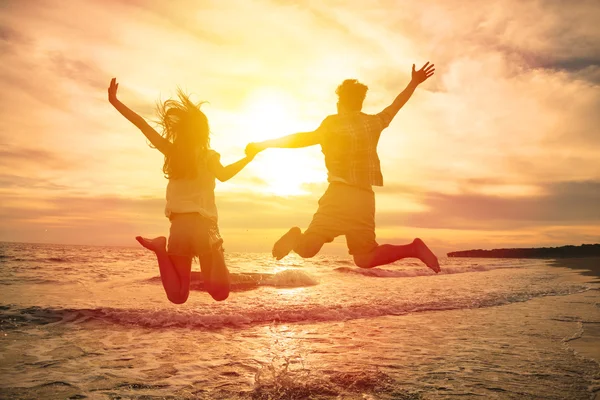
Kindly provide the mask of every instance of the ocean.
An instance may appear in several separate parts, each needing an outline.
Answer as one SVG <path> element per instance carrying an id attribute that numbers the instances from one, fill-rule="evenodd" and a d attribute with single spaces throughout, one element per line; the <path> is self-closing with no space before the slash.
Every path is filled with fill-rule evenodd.
<path id="1" fill-rule="evenodd" d="M 186 305 L 170 304 L 163 291 L 153 254 L 142 248 L 0 243 L 0 399 L 453 399 L 590 399 L 600 391 L 600 368 L 597 360 L 572 346 L 600 324 L 600 281 L 546 260 L 450 258 L 440 258 L 442 273 L 437 275 L 411 258 L 386 267 L 364 270 L 354 267 L 350 258 L 322 255 L 306 261 L 294 255 L 278 262 L 265 253 L 226 253 L 226 257 L 234 288 L 228 300 L 215 303 L 196 281 Z"/>

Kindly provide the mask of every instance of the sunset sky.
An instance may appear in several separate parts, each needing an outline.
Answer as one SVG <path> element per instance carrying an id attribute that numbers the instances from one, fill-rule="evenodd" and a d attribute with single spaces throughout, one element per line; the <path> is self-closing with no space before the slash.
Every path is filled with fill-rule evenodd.
<path id="1" fill-rule="evenodd" d="M 0 5 L 0 241 L 135 245 L 134 235 L 167 235 L 169 224 L 163 213 L 166 181 L 162 175 L 162 155 L 148 146 L 142 134 L 108 104 L 106 90 L 112 76 L 120 82 L 119 99 L 143 116 L 152 120 L 156 101 L 173 96 L 178 85 L 207 103 L 203 107 L 212 129 L 211 145 L 227 164 L 241 158 L 246 143 L 316 128 L 325 116 L 335 113 L 335 87 L 346 78 L 357 78 L 370 87 L 363 111 L 374 114 L 385 108 L 408 83 L 412 64 L 436 63 L 436 75 L 421 86 L 383 134 L 379 146 L 385 186 L 376 189 L 378 241 L 401 244 L 420 236 L 437 252 L 474 248 L 546 246 L 600 242 L 600 4 L 596 1 L 467 1 L 445 0 L 403 1 L 168 1 L 158 0 L 39 1 L 3 0 Z M 217 200 L 222 234 L 228 251 L 266 251 L 293 224 L 305 229 L 327 184 L 320 147 L 298 150 L 268 150 L 228 183 L 217 183 Z M 325 250 L 342 254 L 347 251 L 342 237 Z"/>

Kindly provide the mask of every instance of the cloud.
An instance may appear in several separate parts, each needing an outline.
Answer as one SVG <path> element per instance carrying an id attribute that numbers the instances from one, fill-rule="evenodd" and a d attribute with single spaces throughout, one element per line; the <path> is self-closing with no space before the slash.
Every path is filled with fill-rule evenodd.
<path id="1" fill-rule="evenodd" d="M 72 168 L 74 165 L 73 161 L 67 160 L 58 154 L 37 148 L 18 147 L 9 145 L 4 145 L 0 151 L 0 167 L 18 170 L 38 168 L 48 168 L 62 170 Z"/>
<path id="2" fill-rule="evenodd" d="M 214 134 L 212 142 L 226 161 L 240 156 L 245 143 L 273 128 L 275 116 L 248 122 L 249 103 L 266 90 L 288 97 L 289 130 L 309 129 L 335 110 L 334 88 L 345 78 L 358 77 L 370 86 L 365 112 L 378 112 L 393 100 L 410 79 L 410 66 L 429 60 L 436 63 L 436 75 L 419 89 L 383 135 L 379 147 L 386 186 L 378 189 L 378 224 L 387 237 L 406 226 L 417 233 L 424 228 L 433 240 L 461 243 L 460 240 L 531 242 L 537 234 L 549 239 L 575 234 L 594 237 L 589 230 L 600 225 L 594 205 L 600 179 L 597 160 L 600 151 L 600 8 L 595 1 L 582 0 L 565 7 L 564 1 L 495 0 L 468 7 L 462 0 L 384 2 L 181 1 L 176 3 L 137 0 L 62 2 L 3 2 L 0 6 L 0 193 L 3 195 L 3 237 L 42 238 L 36 230 L 45 224 L 61 230 L 53 236 L 56 240 L 85 240 L 85 232 L 94 231 L 93 240 L 126 240 L 135 231 L 164 232 L 169 222 L 161 215 L 165 182 L 160 173 L 162 157 L 146 147 L 143 136 L 106 103 L 106 86 L 115 75 L 120 81 L 121 99 L 146 118 L 153 117 L 155 100 L 168 98 L 179 84 L 209 103 L 206 108 Z M 269 247 L 272 233 L 294 225 L 307 226 L 325 185 L 324 181 L 302 185 L 309 195 L 285 198 L 265 194 L 276 172 L 285 178 L 285 167 L 300 183 L 315 181 L 324 166 L 318 150 L 256 160 L 230 184 L 217 186 L 222 227 L 243 244 L 247 228 L 256 232 L 255 240 Z M 454 242 L 443 230 L 464 238 Z"/>
<path id="3" fill-rule="evenodd" d="M 525 228 L 551 226 L 585 225 L 594 226 L 600 224 L 600 181 L 586 181 L 582 182 L 557 182 L 541 185 L 541 195 L 522 197 L 504 197 L 471 193 L 449 194 L 431 192 L 423 194 L 422 201 L 428 211 L 411 214 L 390 212 L 379 212 L 376 217 L 377 225 L 382 227 L 391 226 L 409 226 L 434 229 L 501 231 Z"/>
<path id="4" fill-rule="evenodd" d="M 107 85 L 106 80 L 103 76 L 104 72 L 99 70 L 96 66 L 89 62 L 66 56 L 63 52 L 53 52 L 49 54 L 49 60 L 54 67 L 58 75 L 68 78 L 79 83 L 86 84 L 91 88 L 98 90 L 105 89 Z"/>
<path id="5" fill-rule="evenodd" d="M 69 188 L 69 186 L 57 184 L 36 178 L 32 178 L 25 176 L 21 176 L 5 174 L 0 174 L 0 192 L 11 192 L 18 188 L 22 189 L 23 188 L 38 190 L 42 189 L 47 190 L 63 191 Z"/>
<path id="6" fill-rule="evenodd" d="M 472 246 L 487 247 L 501 244 L 507 246 L 517 243 L 537 243 L 551 244 L 589 242 L 600 239 L 597 233 L 600 216 L 597 206 L 600 200 L 600 181 L 586 182 L 556 182 L 543 185 L 543 195 L 532 197 L 506 197 L 466 194 L 420 193 L 421 198 L 427 209 L 416 212 L 387 210 L 376 212 L 377 234 L 381 243 L 404 243 L 420 235 L 442 252 Z M 150 236 L 165 235 L 168 231 L 169 222 L 163 215 L 164 199 L 155 197 L 148 198 L 62 196 L 35 197 L 31 195 L 25 196 L 3 196 L 0 218 L 4 223 L 0 232 L 0 240 L 16 241 L 31 237 L 41 241 L 59 241 L 74 240 L 78 243 L 119 244 L 132 243 L 132 237 L 141 234 Z M 292 226 L 307 227 L 317 207 L 318 195 L 284 197 L 256 193 L 239 193 L 217 192 L 217 200 L 220 216 L 220 227 L 231 251 L 268 251 L 275 240 Z M 378 194 L 378 204 L 390 197 L 395 198 L 409 194 L 420 195 L 416 188 L 397 187 Z M 345 253 L 342 237 L 336 245 L 325 250 Z"/>
<path id="7" fill-rule="evenodd" d="M 20 48 L 24 46 L 28 46 L 32 43 L 32 39 L 26 35 L 22 33 L 17 30 L 7 26 L 0 26 L 0 48 L 5 56 L 15 52 Z"/>

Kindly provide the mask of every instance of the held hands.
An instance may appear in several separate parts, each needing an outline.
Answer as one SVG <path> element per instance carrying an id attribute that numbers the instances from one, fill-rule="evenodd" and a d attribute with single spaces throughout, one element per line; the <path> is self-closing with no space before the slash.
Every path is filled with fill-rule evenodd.
<path id="1" fill-rule="evenodd" d="M 434 64 L 429 65 L 428 61 L 421 69 L 417 70 L 415 70 L 415 66 L 413 63 L 412 70 L 412 81 L 416 83 L 417 84 L 419 84 L 423 82 L 433 75 L 435 71 Z"/>
<path id="2" fill-rule="evenodd" d="M 117 100 L 117 92 L 119 84 L 116 82 L 116 78 L 112 78 L 108 90 L 108 101 L 112 103 Z"/>
<path id="3" fill-rule="evenodd" d="M 264 148 L 258 143 L 250 143 L 246 146 L 245 151 L 245 153 L 248 158 L 252 159 L 260 152 L 264 150 Z"/>

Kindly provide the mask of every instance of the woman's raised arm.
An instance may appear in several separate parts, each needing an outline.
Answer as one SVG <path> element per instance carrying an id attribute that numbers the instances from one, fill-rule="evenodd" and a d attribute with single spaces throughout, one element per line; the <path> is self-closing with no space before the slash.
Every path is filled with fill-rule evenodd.
<path id="1" fill-rule="evenodd" d="M 121 102 L 117 98 L 118 83 L 116 82 L 116 78 L 113 78 L 108 89 L 108 100 L 122 115 L 142 131 L 142 132 L 154 147 L 162 153 L 166 155 L 171 147 L 171 143 L 163 137 L 145 121 L 143 117 L 134 112 Z"/>

